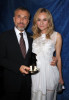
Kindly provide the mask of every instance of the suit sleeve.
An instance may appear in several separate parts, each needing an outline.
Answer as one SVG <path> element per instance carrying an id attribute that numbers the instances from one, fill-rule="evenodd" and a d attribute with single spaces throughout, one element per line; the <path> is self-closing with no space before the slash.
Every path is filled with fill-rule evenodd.
<path id="1" fill-rule="evenodd" d="M 6 40 L 5 37 L 4 39 L 2 35 L 0 35 L 0 65 L 2 68 L 3 66 L 5 70 L 6 69 L 12 71 L 16 73 L 20 73 L 19 70 L 20 64 L 19 64 L 16 62 L 12 60 L 8 59 L 7 54 Z"/>

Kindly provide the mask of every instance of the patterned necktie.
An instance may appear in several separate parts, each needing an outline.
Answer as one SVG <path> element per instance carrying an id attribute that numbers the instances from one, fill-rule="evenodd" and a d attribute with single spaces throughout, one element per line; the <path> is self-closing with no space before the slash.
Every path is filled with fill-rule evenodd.
<path id="1" fill-rule="evenodd" d="M 19 33 L 21 37 L 20 38 L 20 46 L 23 57 L 25 58 L 26 54 L 26 50 L 25 43 L 23 37 L 23 33 Z"/>

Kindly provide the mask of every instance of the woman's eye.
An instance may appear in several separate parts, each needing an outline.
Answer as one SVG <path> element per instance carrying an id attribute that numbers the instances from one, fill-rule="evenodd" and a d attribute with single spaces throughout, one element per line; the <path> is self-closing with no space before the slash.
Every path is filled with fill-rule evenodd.
<path id="1" fill-rule="evenodd" d="M 44 21 L 47 21 L 47 19 L 44 19 Z"/>
<path id="2" fill-rule="evenodd" d="M 40 19 L 36 20 L 39 21 L 40 21 Z"/>

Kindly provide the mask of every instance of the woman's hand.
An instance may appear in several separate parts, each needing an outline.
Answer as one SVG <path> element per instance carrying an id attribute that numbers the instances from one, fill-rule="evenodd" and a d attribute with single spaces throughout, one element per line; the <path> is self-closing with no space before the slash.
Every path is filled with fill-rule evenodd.
<path id="1" fill-rule="evenodd" d="M 51 64 L 52 66 L 56 66 L 57 62 L 57 61 L 56 57 L 53 56 Z"/>
<path id="2" fill-rule="evenodd" d="M 63 80 L 62 77 L 60 77 L 59 82 L 59 84 L 60 82 L 63 86 L 64 82 Z"/>

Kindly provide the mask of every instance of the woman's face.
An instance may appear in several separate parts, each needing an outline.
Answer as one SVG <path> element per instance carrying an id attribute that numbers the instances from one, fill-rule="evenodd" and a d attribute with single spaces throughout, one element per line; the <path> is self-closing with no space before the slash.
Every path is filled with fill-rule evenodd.
<path id="1" fill-rule="evenodd" d="M 48 25 L 48 23 L 47 16 L 45 12 L 41 12 L 43 13 L 40 13 L 37 19 L 37 23 L 36 21 L 37 26 L 41 31 L 41 33 L 46 33 Z"/>

